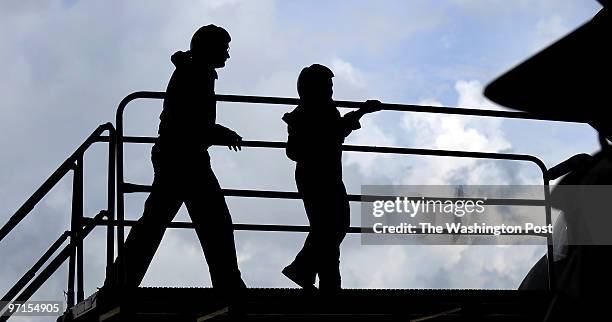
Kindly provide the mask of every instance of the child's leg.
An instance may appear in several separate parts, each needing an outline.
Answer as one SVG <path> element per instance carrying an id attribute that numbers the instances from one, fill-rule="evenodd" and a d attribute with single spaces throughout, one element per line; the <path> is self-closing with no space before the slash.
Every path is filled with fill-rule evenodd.
<path id="1" fill-rule="evenodd" d="M 321 239 L 321 254 L 319 264 L 319 276 L 320 280 L 319 285 L 320 289 L 331 291 L 341 289 L 341 278 L 339 266 L 340 260 L 340 246 L 346 234 L 350 220 L 350 211 L 348 199 L 344 186 L 341 181 L 334 187 L 330 187 L 328 196 L 331 198 L 325 203 L 330 206 L 327 213 L 328 223 L 323 227 Z"/>
<path id="2" fill-rule="evenodd" d="M 283 270 L 284 274 L 300 285 L 309 284 L 314 285 L 317 271 L 316 264 L 319 246 L 317 245 L 319 240 L 318 233 L 315 228 L 319 226 L 317 223 L 319 216 L 315 215 L 318 211 L 317 207 L 318 203 L 318 199 L 316 195 L 316 188 L 311 181 L 312 174 L 306 169 L 299 166 L 296 169 L 296 183 L 298 191 L 301 195 L 306 213 L 309 220 L 311 231 L 309 232 L 302 248 L 296 256 L 293 262 Z"/>
<path id="3" fill-rule="evenodd" d="M 313 263 L 316 257 L 315 246 L 315 239 L 314 235 L 311 231 L 307 237 L 301 250 L 296 256 L 294 260 L 290 265 L 292 267 L 300 274 L 303 279 L 308 281 L 310 284 L 314 284 L 316 276 L 316 271 Z"/>

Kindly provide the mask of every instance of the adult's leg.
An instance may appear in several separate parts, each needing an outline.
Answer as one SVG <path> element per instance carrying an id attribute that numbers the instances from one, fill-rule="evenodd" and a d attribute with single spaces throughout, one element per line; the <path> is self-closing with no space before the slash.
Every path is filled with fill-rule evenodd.
<path id="1" fill-rule="evenodd" d="M 147 270 L 162 239 L 167 226 L 175 216 L 179 209 L 182 202 L 174 187 L 157 178 L 153 181 L 152 190 L 145 203 L 143 215 L 131 229 L 125 242 L 122 256 L 117 258 L 115 265 L 115 273 L 116 275 L 117 263 L 123 263 L 125 273 L 124 278 L 125 285 L 129 287 L 138 287 L 144 277 Z"/>
<path id="2" fill-rule="evenodd" d="M 194 187 L 187 194 L 185 202 L 208 264 L 213 287 L 224 290 L 241 289 L 246 287 L 241 277 L 237 262 L 236 251 L 231 217 L 219 184 L 211 168 L 204 165 L 193 178 Z"/>

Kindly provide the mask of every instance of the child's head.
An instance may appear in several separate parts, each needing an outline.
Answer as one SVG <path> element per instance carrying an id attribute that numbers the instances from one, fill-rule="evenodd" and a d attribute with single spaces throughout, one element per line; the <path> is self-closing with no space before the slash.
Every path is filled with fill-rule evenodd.
<path id="1" fill-rule="evenodd" d="M 302 101 L 317 102 L 324 102 L 332 100 L 333 90 L 333 84 L 332 79 L 334 76 L 333 72 L 328 68 L 319 64 L 315 64 L 304 68 L 299 75 L 297 83 L 297 88 L 299 96 Z"/>
<path id="2" fill-rule="evenodd" d="M 193 59 L 202 62 L 215 68 L 219 68 L 224 67 L 227 59 L 229 59 L 229 43 L 231 40 L 229 33 L 223 28 L 211 24 L 199 28 L 194 34 L 191 40 L 190 47 L 190 51 Z"/>

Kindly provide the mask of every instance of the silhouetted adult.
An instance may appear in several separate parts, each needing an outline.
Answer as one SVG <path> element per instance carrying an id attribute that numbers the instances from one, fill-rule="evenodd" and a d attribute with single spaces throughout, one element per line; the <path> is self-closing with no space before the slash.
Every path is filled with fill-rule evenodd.
<path id="1" fill-rule="evenodd" d="M 161 241 L 166 228 L 175 216 L 181 205 L 185 203 L 208 264 L 213 287 L 225 291 L 245 288 L 237 263 L 231 217 L 219 184 L 211 168 L 208 147 L 215 143 L 223 144 L 237 151 L 241 148 L 241 137 L 233 131 L 216 123 L 216 104 L 214 86 L 217 75 L 215 69 L 224 67 L 229 55 L 230 36 L 227 31 L 214 25 L 206 25 L 197 30 L 192 38 L 189 51 L 173 53 L 171 60 L 176 68 L 169 82 L 160 119 L 158 140 L 152 149 L 151 156 L 155 173 L 151 192 L 145 204 L 143 215 L 132 228 L 126 240 L 123 255 L 116 261 L 124 263 L 125 272 L 122 283 L 129 287 L 136 287 L 140 284 Z M 106 284 L 114 282 L 112 278 L 107 278 Z"/>
<path id="2" fill-rule="evenodd" d="M 371 100 L 365 102 L 360 109 L 341 116 L 332 98 L 333 90 L 332 78 L 335 74 L 328 68 L 317 63 L 303 69 L 298 78 L 297 87 L 301 103 L 291 112 L 284 115 L 283 120 L 288 124 L 288 139 L 286 153 L 289 158 L 296 162 L 295 176 L 297 188 L 302 198 L 311 229 L 301 250 L 291 264 L 283 269 L 283 274 L 305 289 L 313 290 L 316 276 L 318 274 L 320 291 L 333 291 L 341 288 L 341 280 L 339 268 L 340 245 L 346 234 L 350 218 L 349 205 L 346 190 L 342 180 L 342 143 L 352 131 L 360 128 L 359 120 L 364 114 L 380 110 L 380 102 Z"/>

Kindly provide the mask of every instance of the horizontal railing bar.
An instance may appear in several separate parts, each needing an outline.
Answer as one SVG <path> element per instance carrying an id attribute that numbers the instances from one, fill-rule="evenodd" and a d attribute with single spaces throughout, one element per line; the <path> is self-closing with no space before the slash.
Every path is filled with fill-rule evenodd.
<path id="1" fill-rule="evenodd" d="M 112 123 L 105 123 L 92 132 L 87 138 L 51 175 L 26 201 L 14 214 L 0 230 L 0 242 L 4 239 L 13 228 L 19 224 L 51 189 L 72 169 L 77 158 L 84 153 L 92 143 L 96 142 L 101 133 L 107 130 L 114 130 Z"/>
<path id="2" fill-rule="evenodd" d="M 431 149 L 408 148 L 394 147 L 367 146 L 354 145 L 343 145 L 341 150 L 352 152 L 364 152 L 390 154 L 441 156 L 486 159 L 506 160 L 513 161 L 526 161 L 534 163 L 545 173 L 547 170 L 545 165 L 541 160 L 534 156 L 521 154 L 499 153 L 487 152 L 459 151 Z M 286 148 L 286 142 L 270 141 L 254 141 L 246 140 L 241 144 L 245 147 L 276 148 Z M 125 143 L 155 143 L 157 139 L 153 137 L 127 136 L 123 138 Z"/>
<path id="3" fill-rule="evenodd" d="M 251 231 L 274 232 L 310 232 L 310 226 L 302 225 L 281 225 L 259 224 L 233 224 L 233 229 L 239 231 Z M 167 225 L 167 228 L 188 229 L 196 228 L 194 224 L 190 222 L 172 222 Z M 346 232 L 353 234 L 362 233 L 373 234 L 374 232 L 372 228 L 364 227 L 349 227 Z M 97 225 L 108 225 L 109 223 L 108 219 L 98 219 L 86 217 L 83 218 L 83 222 L 89 224 L 93 222 Z M 546 234 L 542 234 L 512 233 L 499 234 L 511 236 L 520 235 L 538 237 L 546 237 Z M 464 234 L 450 232 L 445 228 L 442 233 L 436 233 L 436 235 L 462 235 Z M 414 231 L 415 231 L 414 235 L 429 235 L 432 233 L 423 232 L 423 230 L 415 227 Z M 137 220 L 126 220 L 123 221 L 125 226 L 132 226 L 137 223 Z M 110 224 L 112 226 L 117 226 L 117 221 L 111 219 Z M 482 234 L 471 234 L 469 235 L 488 236 L 495 236 L 492 234 Z"/>
<path id="4" fill-rule="evenodd" d="M 399 198 L 410 200 L 437 201 L 475 201 L 483 200 L 484 198 L 445 197 L 400 196 L 380 195 L 371 195 L 349 194 L 347 200 L 355 202 L 371 202 L 379 200 L 389 200 L 393 201 Z M 222 189 L 223 196 L 238 197 L 264 198 L 277 199 L 302 199 L 298 192 L 259 190 L 235 189 Z M 510 198 L 506 199 L 498 198 L 485 198 L 483 205 L 514 206 L 545 206 L 546 202 L 542 199 L 520 199 Z M 150 185 L 144 185 L 128 183 L 123 183 L 124 193 L 132 193 L 151 192 L 152 188 Z"/>
<path id="5" fill-rule="evenodd" d="M 541 120 L 580 123 L 586 123 L 586 121 L 579 121 L 559 116 L 554 116 L 522 112 L 477 109 L 469 108 L 405 104 L 387 103 L 381 103 L 382 110 L 392 111 L 413 112 L 474 116 L 497 117 L 519 119 Z M 295 98 L 260 96 L 228 95 L 219 95 L 216 96 L 217 101 L 229 102 L 250 103 L 288 105 L 296 105 L 300 104 L 300 100 Z M 363 102 L 339 100 L 334 101 L 338 107 L 349 108 L 358 108 L 362 106 Z"/>
<path id="6" fill-rule="evenodd" d="M 531 113 L 511 111 L 485 110 L 481 109 L 455 107 L 435 106 L 406 104 L 388 103 L 381 103 L 381 109 L 391 111 L 414 112 L 444 114 L 473 116 L 496 117 L 519 119 L 526 119 L 548 121 L 554 121 L 574 123 L 587 123 L 587 120 L 579 120 L 571 119 L 560 116 L 555 116 Z M 297 105 L 301 102 L 296 98 L 260 96 L 230 95 L 216 94 L 216 100 L 223 102 L 250 103 L 280 105 Z M 125 97 L 120 105 L 124 108 L 127 102 L 140 98 L 161 99 L 165 98 L 165 92 L 143 91 L 134 92 Z M 359 108 L 363 102 L 339 100 L 335 101 L 337 107 L 348 108 Z"/>

